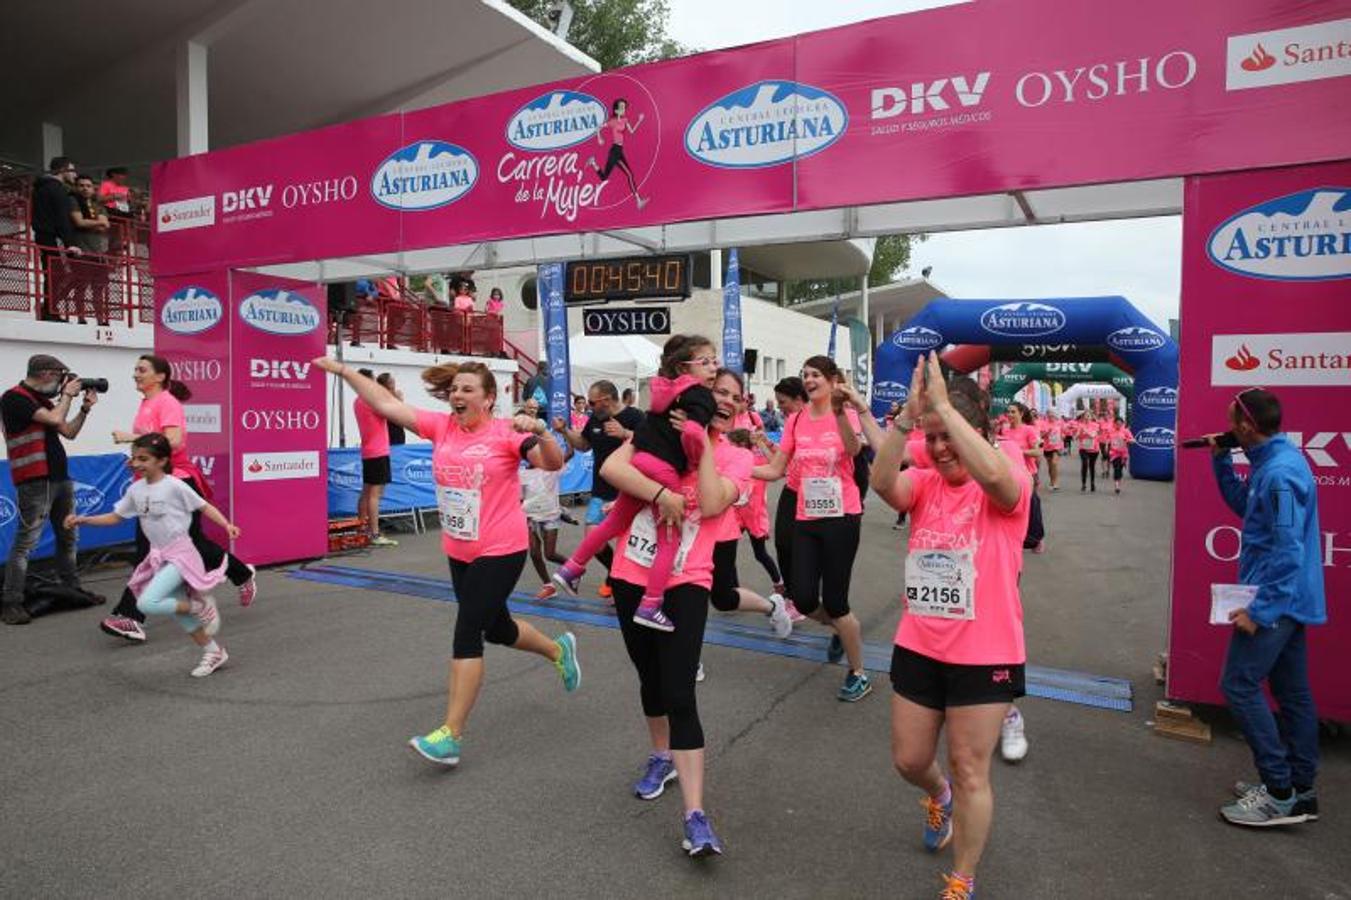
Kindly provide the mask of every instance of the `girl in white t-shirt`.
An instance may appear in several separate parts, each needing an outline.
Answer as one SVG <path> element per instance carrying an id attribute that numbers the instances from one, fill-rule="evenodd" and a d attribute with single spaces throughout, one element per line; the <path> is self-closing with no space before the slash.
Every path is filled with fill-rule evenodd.
<path id="1" fill-rule="evenodd" d="M 226 564 L 208 572 L 188 533 L 194 512 L 200 510 L 205 517 L 225 530 L 231 539 L 239 538 L 240 530 L 180 479 L 169 476 L 171 447 L 164 434 L 151 433 L 138 436 L 132 443 L 131 467 L 138 476 L 109 513 L 95 516 L 69 515 L 64 523 L 69 530 L 80 524 L 114 526 L 129 518 L 138 518 L 151 550 L 130 575 L 128 587 L 137 598 L 137 609 L 148 615 L 172 615 L 203 651 L 203 656 L 191 673 L 194 678 L 208 676 L 229 659 L 225 650 L 214 638 L 221 624 L 214 599 L 206 592 L 224 580 Z M 185 599 L 178 599 L 177 593 L 186 586 Z"/>

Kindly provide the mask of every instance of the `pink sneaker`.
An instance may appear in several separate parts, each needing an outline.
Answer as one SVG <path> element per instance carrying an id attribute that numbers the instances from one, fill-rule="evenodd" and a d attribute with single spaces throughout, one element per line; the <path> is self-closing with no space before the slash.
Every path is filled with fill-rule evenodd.
<path id="1" fill-rule="evenodd" d="M 133 643 L 145 642 L 147 637 L 140 623 L 128 617 L 112 616 L 103 618 L 100 624 L 101 630 L 110 635 L 122 638 Z"/>
<path id="2" fill-rule="evenodd" d="M 239 602 L 242 607 L 248 607 L 256 600 L 258 589 L 256 578 L 256 568 L 250 564 L 251 577 L 247 582 L 239 587 Z"/>
<path id="3" fill-rule="evenodd" d="M 796 608 L 792 600 L 785 600 L 785 607 L 790 620 L 794 624 L 804 621 L 808 618 Z"/>
<path id="4" fill-rule="evenodd" d="M 228 661 L 229 657 L 224 647 L 219 647 L 217 651 L 205 651 L 198 664 L 191 672 L 191 677 L 198 678 L 209 676 Z"/>
<path id="5" fill-rule="evenodd" d="M 220 619 L 218 610 L 213 596 L 209 595 L 196 597 L 190 601 L 190 614 L 197 618 L 200 624 L 204 629 L 207 636 L 212 637 L 220 631 Z"/>

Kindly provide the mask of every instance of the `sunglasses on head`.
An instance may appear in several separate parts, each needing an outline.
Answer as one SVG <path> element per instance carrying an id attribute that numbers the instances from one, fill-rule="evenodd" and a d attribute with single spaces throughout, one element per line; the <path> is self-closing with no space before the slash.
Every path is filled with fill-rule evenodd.
<path id="1" fill-rule="evenodd" d="M 1251 412 L 1244 401 L 1244 395 L 1256 390 L 1263 390 L 1263 388 L 1255 387 L 1249 387 L 1235 395 L 1234 401 L 1241 411 L 1243 415 L 1252 426 L 1259 431 L 1261 430 Z"/>

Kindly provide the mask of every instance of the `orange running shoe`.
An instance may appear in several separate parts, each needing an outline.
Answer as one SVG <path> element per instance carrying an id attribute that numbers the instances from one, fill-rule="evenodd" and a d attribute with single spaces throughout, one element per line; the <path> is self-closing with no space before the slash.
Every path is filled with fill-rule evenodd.
<path id="1" fill-rule="evenodd" d="M 943 877 L 945 881 L 945 887 L 939 896 L 939 900 L 974 900 L 975 894 L 973 882 L 954 873 L 945 873 Z"/>
<path id="2" fill-rule="evenodd" d="M 603 582 L 599 588 L 598 593 L 601 598 L 610 599 L 613 597 L 613 591 L 609 584 Z"/>

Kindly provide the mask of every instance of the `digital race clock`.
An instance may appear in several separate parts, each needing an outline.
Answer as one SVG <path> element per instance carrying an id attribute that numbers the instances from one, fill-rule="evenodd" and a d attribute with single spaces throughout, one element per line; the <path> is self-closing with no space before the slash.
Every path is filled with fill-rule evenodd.
<path id="1" fill-rule="evenodd" d="M 680 300 L 690 295 L 690 257 L 686 255 L 659 255 L 600 260 L 571 261 L 566 264 L 565 273 L 564 298 L 566 304 L 581 304 L 620 300 Z"/>

